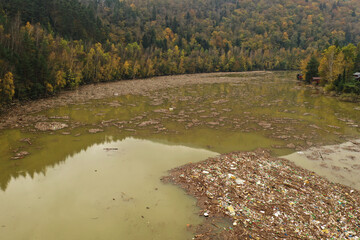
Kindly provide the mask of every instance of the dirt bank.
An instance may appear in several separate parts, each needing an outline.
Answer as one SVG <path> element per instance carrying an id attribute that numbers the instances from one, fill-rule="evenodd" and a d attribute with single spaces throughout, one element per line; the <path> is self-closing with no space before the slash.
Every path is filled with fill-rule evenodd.
<path id="1" fill-rule="evenodd" d="M 258 77 L 259 75 L 272 74 L 272 72 L 266 72 L 259 71 L 255 72 L 242 72 L 238 78 L 226 77 L 226 73 L 217 73 L 195 74 L 157 77 L 146 79 L 129 80 L 116 82 L 93 84 L 83 86 L 76 90 L 72 91 L 65 91 L 54 97 L 28 102 L 17 103 L 0 116 L 0 129 L 20 126 L 22 122 L 36 122 L 41 120 L 28 115 L 30 115 L 49 108 L 71 104 L 85 102 L 89 100 L 100 99 L 116 96 L 131 94 L 135 95 L 139 94 L 141 95 L 151 91 L 193 84 L 217 83 L 222 82 L 236 82 L 242 79 L 251 80 L 251 77 Z"/>
<path id="2" fill-rule="evenodd" d="M 313 172 L 302 169 L 286 159 L 274 158 L 265 150 L 259 150 L 254 152 L 238 152 L 226 154 L 198 163 L 190 164 L 171 170 L 169 177 L 164 177 L 162 181 L 174 183 L 185 189 L 187 193 L 197 198 L 201 213 L 206 219 L 204 224 L 200 226 L 194 239 L 359 239 L 360 223 L 360 196 L 358 191 L 349 187 L 331 182 Z M 231 223 L 229 227 L 218 227 L 215 220 L 222 217 L 229 219 Z"/>

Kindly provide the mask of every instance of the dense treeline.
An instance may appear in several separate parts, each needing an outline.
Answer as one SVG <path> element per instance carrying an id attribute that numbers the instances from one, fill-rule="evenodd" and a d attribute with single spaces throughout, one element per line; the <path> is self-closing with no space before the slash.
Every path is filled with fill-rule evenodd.
<path id="1" fill-rule="evenodd" d="M 46 29 L 67 38 L 92 40 L 97 41 L 103 41 L 107 39 L 107 32 L 96 12 L 96 1 L 90 2 L 86 5 L 82 4 L 77 0 L 0 0 L 0 4 L 5 12 L 6 16 L 8 16 L 10 21 L 19 14 L 22 23 L 30 22 L 31 24 L 39 23 Z"/>
<path id="2" fill-rule="evenodd" d="M 335 91 L 339 93 L 360 94 L 360 80 L 353 74 L 360 71 L 360 43 L 356 46 L 352 44 L 348 44 L 347 46 L 341 47 L 333 45 L 328 48 L 321 53 L 317 52 L 302 61 L 302 69 L 306 80 L 309 84 L 314 77 L 320 77 L 321 79 L 320 83 L 325 86 L 325 90 L 330 91 Z"/>
<path id="3" fill-rule="evenodd" d="M 3 101 L 10 101 L 13 97 L 21 99 L 40 97 L 55 93 L 63 88 L 76 88 L 79 84 L 161 75 L 202 72 L 223 71 L 239 71 L 265 69 L 277 70 L 298 69 L 302 59 L 319 49 L 325 49 L 332 45 L 340 47 L 353 43 L 360 42 L 360 2 L 356 0 L 223 0 L 185 0 L 181 1 L 165 0 L 38 0 L 0 0 L 0 96 Z"/>

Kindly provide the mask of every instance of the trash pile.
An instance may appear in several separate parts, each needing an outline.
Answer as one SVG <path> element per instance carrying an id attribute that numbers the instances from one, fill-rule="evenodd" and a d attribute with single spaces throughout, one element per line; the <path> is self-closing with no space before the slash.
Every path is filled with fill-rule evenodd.
<path id="1" fill-rule="evenodd" d="M 339 184 L 332 183 L 314 173 L 296 166 L 287 160 L 271 157 L 268 151 L 258 150 L 254 152 L 239 152 L 226 154 L 198 163 L 193 163 L 171 170 L 169 176 L 162 179 L 166 182 L 171 182 L 178 185 L 197 198 L 201 213 L 206 219 L 205 223 L 211 218 L 228 217 L 233 224 L 222 231 L 214 231 L 200 227 L 201 231 L 193 239 L 360 239 L 360 195 L 358 191 Z"/>
<path id="2" fill-rule="evenodd" d="M 64 123 L 58 122 L 39 122 L 35 124 L 35 128 L 38 130 L 43 131 L 54 131 L 69 127 L 67 126 L 69 125 Z"/>

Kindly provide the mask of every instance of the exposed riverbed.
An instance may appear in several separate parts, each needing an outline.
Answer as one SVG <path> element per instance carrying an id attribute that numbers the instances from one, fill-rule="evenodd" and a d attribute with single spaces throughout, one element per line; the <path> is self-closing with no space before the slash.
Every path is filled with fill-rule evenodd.
<path id="1" fill-rule="evenodd" d="M 161 184 L 160 179 L 169 170 L 189 162 L 200 161 L 218 154 L 234 151 L 250 151 L 260 148 L 271 149 L 274 156 L 281 156 L 319 146 L 342 143 L 360 136 L 360 109 L 358 104 L 341 102 L 335 99 L 321 95 L 317 91 L 303 88 L 295 81 L 293 72 L 256 72 L 252 73 L 227 74 L 223 73 L 190 75 L 119 82 L 85 87 L 73 92 L 66 92 L 57 97 L 14 107 L 11 111 L 1 117 L 0 146 L 0 212 L 0 235 L 10 239 L 23 239 L 25 235 L 33 239 L 67 239 L 72 236 L 89 239 L 117 239 L 121 238 L 178 239 L 191 238 L 195 225 L 201 222 L 195 200 L 185 195 L 183 191 L 174 186 Z M 319 164 L 315 170 L 325 176 L 333 176 L 333 170 L 340 176 L 353 171 L 350 178 L 342 182 L 341 178 L 330 180 L 350 185 L 356 181 L 356 162 L 349 161 L 347 166 L 333 164 L 324 158 L 326 166 Z M 314 168 L 310 163 L 301 167 Z"/>

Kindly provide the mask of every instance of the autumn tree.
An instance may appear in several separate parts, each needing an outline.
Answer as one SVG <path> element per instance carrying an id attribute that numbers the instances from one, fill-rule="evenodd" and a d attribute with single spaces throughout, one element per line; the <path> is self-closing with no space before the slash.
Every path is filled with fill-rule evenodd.
<path id="1" fill-rule="evenodd" d="M 338 47 L 334 46 L 330 46 L 329 48 L 324 51 L 323 56 L 320 62 L 319 69 L 319 73 L 322 78 L 323 83 L 327 84 L 332 85 L 339 75 L 343 73 L 344 67 L 344 55 L 343 53 Z"/>
<path id="2" fill-rule="evenodd" d="M 0 77 L 0 103 L 3 102 L 7 102 L 11 101 L 15 93 L 15 89 L 14 82 L 13 74 L 10 72 L 9 72 L 5 74 L 5 76 L 1 79 Z"/>
<path id="3" fill-rule="evenodd" d="M 325 83 L 325 90 L 330 91 L 334 91 L 346 93 L 353 93 L 360 94 L 360 82 L 354 79 L 352 75 L 356 68 L 357 58 L 357 48 L 353 44 L 349 44 L 342 48 L 335 46 L 331 46 L 323 52 L 323 56 L 320 63 L 319 70 L 320 74 L 326 82 Z"/>

